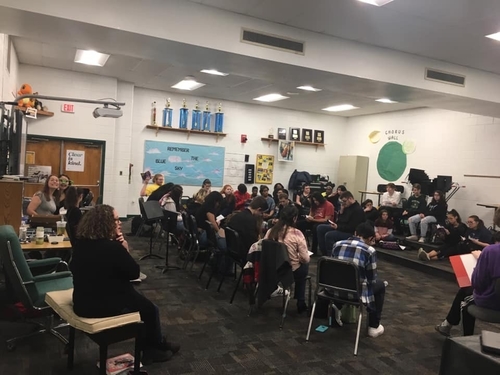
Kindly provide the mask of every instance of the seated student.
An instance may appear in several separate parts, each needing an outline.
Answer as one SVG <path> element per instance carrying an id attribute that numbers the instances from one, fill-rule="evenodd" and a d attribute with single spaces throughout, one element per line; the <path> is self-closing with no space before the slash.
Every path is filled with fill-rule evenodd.
<path id="1" fill-rule="evenodd" d="M 453 302 L 446 319 L 435 327 L 436 331 L 445 336 L 449 336 L 453 327 L 459 324 L 462 318 L 462 323 L 464 336 L 474 335 L 475 318 L 468 311 L 466 306 L 473 305 L 498 311 L 500 311 L 500 301 L 495 292 L 495 286 L 496 282 L 500 277 L 500 237 L 497 232 L 495 240 L 495 244 L 486 246 L 482 251 L 476 250 L 472 251 L 472 255 L 477 259 L 477 264 L 473 271 L 471 279 L 471 287 L 460 288 Z"/>
<path id="2" fill-rule="evenodd" d="M 72 182 L 69 177 L 65 174 L 61 174 L 58 176 L 59 180 L 59 202 L 57 207 L 56 214 L 59 214 L 61 209 L 64 208 L 61 213 L 65 213 L 63 212 L 67 209 L 65 206 L 65 199 L 67 190 L 72 184 Z"/>
<path id="3" fill-rule="evenodd" d="M 342 193 L 347 191 L 346 187 L 343 185 L 339 185 L 336 190 L 334 194 L 330 194 L 327 198 L 328 201 L 333 204 L 336 213 L 340 212 L 341 206 L 341 198 L 340 198 Z"/>
<path id="4" fill-rule="evenodd" d="M 401 220 L 407 220 L 408 218 L 425 212 L 426 206 L 427 205 L 426 198 L 421 193 L 421 185 L 417 183 L 412 186 L 412 195 L 408 198 L 403 207 L 403 211 L 400 217 L 395 217 L 394 219 L 395 226 L 399 233 L 402 233 L 401 226 Z"/>
<path id="5" fill-rule="evenodd" d="M 73 247 L 75 246 L 76 238 L 77 227 L 82 217 L 82 213 L 79 207 L 80 203 L 83 198 L 83 188 L 77 188 L 73 186 L 69 186 L 66 190 L 65 201 L 65 207 L 67 211 L 66 215 L 66 220 L 67 222 L 66 226 L 67 234 Z"/>
<path id="6" fill-rule="evenodd" d="M 214 230 L 216 234 L 217 244 L 213 244 L 221 250 L 225 252 L 225 239 L 221 235 L 221 231 L 219 225 L 216 220 L 221 204 L 222 206 L 223 198 L 221 193 L 214 191 L 207 195 L 203 203 L 196 212 L 195 217 L 198 230 L 200 233 L 199 243 L 202 248 L 206 247 L 208 244 L 208 230 Z"/>
<path id="7" fill-rule="evenodd" d="M 444 243 L 443 247 L 438 250 L 433 250 L 428 253 L 423 249 L 421 247 L 418 252 L 418 256 L 420 260 L 439 260 L 454 255 L 458 255 L 463 247 L 458 245 L 462 242 L 462 237 L 465 238 L 467 227 L 461 220 L 459 213 L 454 209 L 453 209 L 447 213 L 447 217 L 446 224 L 441 228 L 438 231 L 442 237 Z"/>
<path id="8" fill-rule="evenodd" d="M 206 197 L 208 194 L 206 189 L 202 188 L 199 191 L 193 195 L 193 199 L 189 202 L 188 203 L 187 207 L 187 211 L 189 215 L 196 215 L 196 213 L 201 206 L 204 202 Z"/>
<path id="9" fill-rule="evenodd" d="M 310 197 L 311 197 L 311 193 L 310 186 L 307 184 L 303 184 L 302 188 L 302 192 L 296 196 L 295 204 L 299 207 L 299 212 L 301 216 L 304 216 L 309 214 L 311 206 Z"/>
<path id="10" fill-rule="evenodd" d="M 284 186 L 280 183 L 276 183 L 274 186 L 272 196 L 275 202 L 275 205 L 277 205 L 279 201 L 279 194 L 284 190 Z"/>
<path id="11" fill-rule="evenodd" d="M 356 227 L 354 236 L 348 239 L 336 242 L 331 253 L 332 258 L 349 261 L 354 263 L 358 266 L 360 280 L 362 284 L 362 291 L 361 296 L 362 302 L 367 306 L 369 325 L 368 332 L 368 336 L 373 337 L 378 337 L 384 333 L 384 328 L 380 323 L 385 294 L 385 283 L 377 278 L 377 271 L 376 250 L 370 245 L 373 243 L 375 235 L 373 227 L 370 223 L 366 222 L 360 224 Z M 335 313 L 337 322 L 340 322 L 340 314 L 341 304 L 336 303 Z M 326 293 L 331 293 L 327 289 Z M 345 298 L 347 296 L 339 296 Z"/>
<path id="12" fill-rule="evenodd" d="M 228 184 L 226 184 L 221 190 L 220 192 L 222 195 L 224 199 L 221 205 L 219 212 L 219 214 L 225 217 L 230 216 L 228 215 L 232 214 L 235 209 L 236 202 L 235 195 L 234 197 L 232 186 Z"/>
<path id="13" fill-rule="evenodd" d="M 334 195 L 333 191 L 334 185 L 333 183 L 329 182 L 328 181 L 325 185 L 325 191 L 321 193 L 323 197 L 327 198 Z M 333 204 L 332 201 L 331 203 Z"/>
<path id="14" fill-rule="evenodd" d="M 83 216 L 78 226 L 76 242 L 70 267 L 73 277 L 74 290 L 73 295 L 73 309 L 78 316 L 89 318 L 103 318 L 138 311 L 144 324 L 143 335 L 141 342 L 143 355 L 141 361 L 145 364 L 167 361 L 180 349 L 180 345 L 167 341 L 162 335 L 158 307 L 141 294 L 136 291 L 130 281 L 139 277 L 139 266 L 129 253 L 128 245 L 121 233 L 121 223 L 117 211 L 107 205 L 98 205 Z"/>
<path id="15" fill-rule="evenodd" d="M 160 201 L 166 195 L 171 191 L 174 186 L 174 183 L 170 182 L 161 186 L 148 196 L 147 202 L 148 201 Z"/>
<path id="16" fill-rule="evenodd" d="M 237 191 L 234 192 L 235 202 L 235 209 L 236 211 L 240 211 L 244 209 L 245 208 L 245 204 L 249 199 L 250 201 L 251 197 L 247 190 L 247 188 L 245 184 L 239 184 L 237 188 Z"/>
<path id="17" fill-rule="evenodd" d="M 140 196 L 148 196 L 150 195 L 161 186 L 163 185 L 164 181 L 164 176 L 161 174 L 155 174 L 152 180 L 152 184 L 149 183 L 151 178 L 149 175 L 144 179 L 143 185 L 140 192 Z"/>
<path id="18" fill-rule="evenodd" d="M 205 179 L 202 184 L 202 189 L 204 189 L 207 193 L 208 195 L 211 191 L 211 180 L 209 179 Z"/>
<path id="19" fill-rule="evenodd" d="M 278 222 L 281 217 L 283 209 L 289 205 L 293 204 L 292 203 L 289 198 L 288 193 L 283 192 L 279 194 L 279 198 L 278 205 L 275 209 L 275 214 L 274 216 L 269 222 L 270 225 L 274 225 Z"/>
<path id="20" fill-rule="evenodd" d="M 483 221 L 476 215 L 470 215 L 467 221 L 468 228 L 465 235 L 465 239 L 468 245 L 468 251 L 464 251 L 467 253 L 473 250 L 481 250 L 485 247 L 492 243 L 493 239 L 492 234 L 486 227 Z"/>
<path id="21" fill-rule="evenodd" d="M 41 191 L 37 191 L 33 196 L 28 206 L 26 211 L 28 215 L 33 216 L 43 216 L 52 215 L 56 213 L 57 207 L 59 200 L 59 178 L 55 175 L 50 175 L 46 180 L 43 188 Z"/>
<path id="22" fill-rule="evenodd" d="M 387 210 L 380 210 L 380 218 L 377 219 L 374 224 L 375 235 L 375 239 L 377 242 L 382 241 L 395 241 L 395 237 L 392 233 L 394 225 L 392 221 L 389 217 L 389 214 Z"/>
<path id="23" fill-rule="evenodd" d="M 271 219 L 274 214 L 275 208 L 275 203 L 273 197 L 269 195 L 269 188 L 265 185 L 261 185 L 260 188 L 260 193 L 266 200 L 268 204 L 268 210 L 264 212 L 263 217 L 264 221 L 265 220 Z"/>
<path id="24" fill-rule="evenodd" d="M 317 191 L 311 195 L 311 209 L 309 215 L 306 216 L 304 220 L 297 223 L 297 228 L 304 233 L 307 228 L 311 230 L 313 239 L 311 249 L 313 253 L 317 252 L 319 240 L 318 235 L 318 227 L 324 226 L 329 220 L 333 221 L 334 217 L 334 206 L 324 198 L 321 193 Z"/>
<path id="25" fill-rule="evenodd" d="M 347 191 L 341 194 L 341 200 L 342 204 L 337 222 L 335 223 L 324 224 L 317 227 L 318 242 L 320 251 L 325 255 L 330 256 L 334 244 L 338 241 L 347 239 L 353 235 L 357 226 L 365 221 L 365 214 L 359 203 L 354 198 L 351 192 Z"/>
<path id="26" fill-rule="evenodd" d="M 180 213 L 184 210 L 181 204 L 181 199 L 183 192 L 182 186 L 178 185 L 174 185 L 170 191 L 161 198 L 160 204 L 164 211 L 176 212 Z M 176 236 L 180 234 L 184 231 L 184 226 L 182 218 L 182 215 L 178 215 L 176 220 L 175 231 L 173 231 L 174 228 L 168 228 L 170 232 L 173 232 Z M 165 218 L 170 218 L 170 216 L 166 215 Z M 168 220 L 164 222 L 168 224 Z"/>
<path id="27" fill-rule="evenodd" d="M 374 207 L 373 202 L 371 199 L 366 199 L 361 205 L 365 213 L 365 216 L 366 220 L 371 221 L 373 224 L 379 217 L 379 211 Z"/>
<path id="28" fill-rule="evenodd" d="M 444 224 L 446 218 L 447 206 L 444 195 L 440 190 L 435 190 L 432 201 L 427 206 L 424 212 L 410 217 L 408 221 L 411 235 L 405 238 L 408 240 L 417 240 L 422 243 L 426 241 L 426 237 L 429 224 L 434 223 Z M 420 223 L 420 239 L 417 235 L 417 224 Z"/>
<path id="29" fill-rule="evenodd" d="M 388 211 L 391 218 L 395 213 L 399 213 L 402 206 L 401 201 L 401 193 L 395 190 L 396 186 L 394 183 L 388 183 L 386 187 L 386 192 L 382 195 L 380 203 L 381 205 L 378 209 L 384 209 Z"/>
<path id="30" fill-rule="evenodd" d="M 308 310 L 305 300 L 306 279 L 308 275 L 309 263 L 310 259 L 305 238 L 302 232 L 294 227 L 297 220 L 299 213 L 298 209 L 292 205 L 287 205 L 280 211 L 281 215 L 277 223 L 266 233 L 265 238 L 286 244 L 295 282 L 295 291 L 294 296 L 297 301 L 297 307 L 299 314 Z"/>
<path id="31" fill-rule="evenodd" d="M 252 189 L 251 197 L 250 198 L 252 199 L 258 196 L 258 194 L 259 190 L 257 186 L 253 186 Z"/>

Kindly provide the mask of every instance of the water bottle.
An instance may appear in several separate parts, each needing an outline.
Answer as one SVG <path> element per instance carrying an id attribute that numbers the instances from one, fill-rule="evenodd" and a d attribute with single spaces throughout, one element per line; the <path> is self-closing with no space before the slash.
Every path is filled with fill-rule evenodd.
<path id="1" fill-rule="evenodd" d="M 26 225 L 24 221 L 22 221 L 19 230 L 19 238 L 20 242 L 26 242 L 27 240 L 27 229 Z"/>
<path id="2" fill-rule="evenodd" d="M 44 241 L 44 228 L 42 227 L 37 227 L 36 230 L 36 236 L 35 234 L 36 241 L 36 245 L 43 245 Z"/>

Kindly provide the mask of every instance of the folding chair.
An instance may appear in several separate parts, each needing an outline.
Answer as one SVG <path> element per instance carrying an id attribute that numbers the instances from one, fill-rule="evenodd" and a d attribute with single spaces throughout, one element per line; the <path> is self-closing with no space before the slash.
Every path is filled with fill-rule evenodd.
<path id="1" fill-rule="evenodd" d="M 316 305 L 318 298 L 326 299 L 330 301 L 329 305 L 334 302 L 355 306 L 359 308 L 358 322 L 354 352 L 354 355 L 357 355 L 361 325 L 363 315 L 364 305 L 361 300 L 362 284 L 359 278 L 358 267 L 353 263 L 346 261 L 328 257 L 323 257 L 318 260 L 315 298 L 312 310 L 306 337 L 307 342 L 309 338 L 314 316 Z M 326 287 L 330 293 L 324 292 Z"/>
<path id="2" fill-rule="evenodd" d="M 217 255 L 217 239 L 215 231 L 211 225 L 207 232 L 208 248 L 210 254 L 207 257 L 202 268 L 200 273 L 197 279 L 201 279 L 202 276 L 206 267 L 206 266 L 212 257 L 212 254 L 214 257 L 216 261 Z M 211 274 L 207 282 L 205 289 L 208 289 L 210 283 L 215 270 L 217 269 L 217 268 L 216 264 L 212 269 Z"/>
<path id="3" fill-rule="evenodd" d="M 169 265 L 169 248 L 170 236 L 175 237 L 173 234 L 177 225 L 177 218 L 180 213 L 166 210 L 162 210 L 164 216 L 161 223 L 161 231 L 164 235 L 164 240 L 160 242 L 160 246 L 159 251 L 160 251 L 162 247 L 164 242 L 166 242 L 166 251 L 165 264 L 162 266 L 155 266 L 155 268 L 162 269 L 162 273 L 165 273 L 169 270 L 180 270 L 181 267 Z"/>

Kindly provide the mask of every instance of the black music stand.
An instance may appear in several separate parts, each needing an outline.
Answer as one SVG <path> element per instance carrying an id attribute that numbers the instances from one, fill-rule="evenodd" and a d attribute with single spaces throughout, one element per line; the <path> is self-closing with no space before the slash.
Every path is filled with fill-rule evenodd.
<path id="1" fill-rule="evenodd" d="M 163 259 L 163 257 L 152 253 L 153 247 L 153 238 L 156 227 L 160 226 L 161 227 L 161 223 L 164 217 L 163 210 L 160 205 L 159 201 L 151 201 L 143 202 L 139 201 L 142 216 L 143 216 L 144 223 L 152 225 L 152 228 L 150 236 L 150 250 L 148 254 L 138 259 L 142 260 L 150 258 L 154 258 Z M 160 230 L 159 234 L 161 234 L 161 228 Z"/>
<path id="2" fill-rule="evenodd" d="M 180 213 L 172 211 L 163 210 L 163 215 L 164 215 L 162 224 L 162 228 L 165 233 L 164 239 L 166 242 L 166 250 L 165 265 L 161 266 L 155 266 L 155 268 L 162 269 L 162 273 L 165 273 L 169 270 L 180 270 L 182 267 L 174 266 L 169 266 L 169 242 L 171 230 L 172 228 L 176 228 L 177 222 L 177 218 Z M 163 240 L 160 244 L 160 251 L 163 244 Z"/>

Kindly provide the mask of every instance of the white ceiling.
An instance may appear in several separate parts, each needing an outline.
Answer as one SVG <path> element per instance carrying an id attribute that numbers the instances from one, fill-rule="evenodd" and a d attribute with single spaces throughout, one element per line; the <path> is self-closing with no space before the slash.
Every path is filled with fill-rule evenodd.
<path id="1" fill-rule="evenodd" d="M 500 0 L 396 0 L 382 7 L 377 7 L 354 0 L 188 0 L 193 2 L 234 12 L 277 23 L 351 40 L 419 55 L 500 74 L 500 43 L 483 37 L 500 31 Z"/>
<path id="2" fill-rule="evenodd" d="M 263 105 L 326 114 L 321 109 L 333 105 L 349 103 L 362 108 L 334 114 L 342 116 L 355 116 L 428 106 L 500 117 L 500 106 L 496 103 L 491 103 L 392 84 L 314 70 L 205 48 L 49 16 L 0 7 L 0 31 L 14 36 L 13 41 L 21 63 L 109 76 L 133 83 L 137 86 L 166 91 L 177 91 L 169 88 L 187 75 L 192 75 L 207 85 L 190 94 L 222 100 L 231 100 L 256 104 L 253 98 L 273 92 L 299 92 L 295 86 L 307 84 L 324 88 L 318 93 L 303 92 L 287 100 Z M 397 21 L 392 22 L 402 28 L 394 9 L 387 13 L 375 13 L 386 9 L 366 5 L 353 0 L 309 0 L 307 7 L 299 0 L 202 0 L 203 3 L 242 13 L 249 12 L 255 16 L 281 22 L 304 22 L 304 27 L 308 27 L 306 19 L 314 20 L 313 14 L 319 16 L 315 26 L 320 31 L 327 32 L 326 25 L 336 23 L 336 27 L 351 35 L 362 35 L 366 38 L 373 37 L 370 32 L 381 36 L 389 32 L 377 22 L 389 22 L 377 18 L 381 14 L 391 14 Z M 87 66 L 73 63 L 76 48 L 92 49 L 112 54 L 104 68 Z M 203 68 L 215 68 L 230 73 L 226 78 L 198 73 Z M 399 104 L 381 104 L 373 100 L 382 97 L 389 97 L 398 100 Z M 328 22 L 327 10 L 335 8 L 335 21 Z M 366 21 L 366 17 L 371 20 L 368 24 L 356 25 L 357 21 Z M 404 42 L 405 38 L 398 28 L 398 39 Z M 410 3 L 410 0 L 394 0 L 394 3 Z M 413 6 L 414 12 L 422 11 L 423 7 Z M 450 3 L 450 0 L 433 0 L 440 3 Z M 373 33 L 369 26 L 376 27 L 379 33 Z M 417 0 L 426 4 L 432 4 L 431 0 Z M 494 60 L 485 57 L 484 64 Z M 488 2 L 484 0 L 475 0 L 479 4 Z M 497 52 L 494 48 L 490 48 L 492 54 Z M 465 0 L 452 0 L 458 2 L 465 3 Z M 414 36 L 407 44 L 413 43 Z M 458 13 L 454 19 L 460 19 Z"/>

